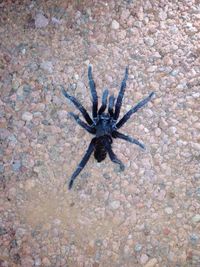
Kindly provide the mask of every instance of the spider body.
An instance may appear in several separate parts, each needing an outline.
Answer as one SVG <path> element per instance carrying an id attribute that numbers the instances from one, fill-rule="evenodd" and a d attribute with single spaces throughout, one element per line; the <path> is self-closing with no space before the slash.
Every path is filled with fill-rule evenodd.
<path id="1" fill-rule="evenodd" d="M 96 125 L 96 137 L 100 137 L 106 135 L 111 135 L 112 133 L 112 120 L 108 114 L 102 114 L 99 119 Z"/>
<path id="2" fill-rule="evenodd" d="M 98 136 L 95 140 L 94 149 L 94 156 L 97 161 L 100 162 L 104 160 L 106 158 L 107 152 L 105 145 L 106 142 L 110 142 L 111 144 L 112 140 L 111 137 L 108 135 L 103 135 L 99 137 Z"/>
<path id="3" fill-rule="evenodd" d="M 118 132 L 118 129 L 122 127 L 126 123 L 130 117 L 142 107 L 151 99 L 154 94 L 153 92 L 147 97 L 145 98 L 132 108 L 118 121 L 124 93 L 126 86 L 126 82 L 128 78 L 128 68 L 126 68 L 124 78 L 121 84 L 120 90 L 115 104 L 115 99 L 113 95 L 109 96 L 108 105 L 108 112 L 105 112 L 107 107 L 108 89 L 104 90 L 102 98 L 102 103 L 100 108 L 98 110 L 98 99 L 95 85 L 94 81 L 92 77 L 92 69 L 89 65 L 88 72 L 89 85 L 92 97 L 92 119 L 84 107 L 79 103 L 77 99 L 70 95 L 62 88 L 63 95 L 70 100 L 77 108 L 82 114 L 86 122 L 82 121 L 79 116 L 71 112 L 70 115 L 75 119 L 78 124 L 91 134 L 95 136 L 91 141 L 85 154 L 77 168 L 72 175 L 70 179 L 69 185 L 69 189 L 71 189 L 73 185 L 74 181 L 78 175 L 85 166 L 89 159 L 92 153 L 94 153 L 94 156 L 97 161 L 100 162 L 104 160 L 108 154 L 110 158 L 114 163 L 119 164 L 121 170 L 124 170 L 124 165 L 117 157 L 112 150 L 112 146 L 113 138 L 119 138 L 129 142 L 137 145 L 144 149 L 144 145 L 137 140 L 129 136 L 122 133 Z"/>

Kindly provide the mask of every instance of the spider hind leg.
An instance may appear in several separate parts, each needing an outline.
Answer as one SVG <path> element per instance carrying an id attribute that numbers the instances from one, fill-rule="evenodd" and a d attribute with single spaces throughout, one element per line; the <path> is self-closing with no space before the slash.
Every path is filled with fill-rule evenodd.
<path id="1" fill-rule="evenodd" d="M 121 160 L 119 160 L 115 154 L 112 149 L 111 144 L 110 142 L 106 140 L 106 149 L 112 162 L 113 162 L 119 165 L 120 166 L 120 170 L 123 171 L 124 171 L 125 167 Z"/>
<path id="2" fill-rule="evenodd" d="M 87 163 L 94 149 L 95 138 L 93 138 L 84 156 L 76 169 L 72 175 L 70 179 L 69 185 L 68 186 L 69 190 L 72 188 L 74 181 L 78 175 L 80 173 Z"/>
<path id="3" fill-rule="evenodd" d="M 135 144 L 139 146 L 143 149 L 145 149 L 144 143 L 143 145 L 141 142 L 134 138 L 127 135 L 121 133 L 117 131 L 114 131 L 112 134 L 113 137 L 115 138 L 119 138 L 131 143 Z"/>
<path id="4" fill-rule="evenodd" d="M 114 119 L 116 122 L 119 116 L 120 112 L 120 111 L 122 104 L 122 102 L 126 86 L 126 82 L 128 78 L 128 67 L 126 67 L 125 72 L 124 78 L 123 78 L 120 89 L 117 99 L 115 107 L 114 118 Z"/>

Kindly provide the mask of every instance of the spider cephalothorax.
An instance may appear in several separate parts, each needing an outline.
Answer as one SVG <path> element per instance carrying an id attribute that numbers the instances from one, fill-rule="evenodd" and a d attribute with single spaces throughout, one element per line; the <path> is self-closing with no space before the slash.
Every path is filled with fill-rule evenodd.
<path id="1" fill-rule="evenodd" d="M 88 72 L 89 85 L 92 97 L 92 119 L 84 107 L 79 103 L 77 99 L 70 95 L 62 88 L 63 95 L 70 100 L 77 108 L 82 114 L 86 122 L 82 121 L 79 116 L 71 112 L 70 114 L 76 121 L 76 122 L 91 134 L 95 136 L 91 141 L 87 150 L 84 156 L 79 164 L 77 168 L 72 175 L 70 179 L 69 186 L 70 190 L 74 181 L 78 175 L 85 166 L 91 155 L 94 151 L 94 156 L 97 161 L 100 162 L 105 159 L 107 154 L 108 154 L 112 162 L 119 164 L 121 170 L 124 170 L 124 165 L 117 157 L 112 150 L 112 138 L 119 138 L 124 140 L 138 145 L 142 148 L 145 148 L 143 144 L 137 140 L 129 136 L 119 132 L 118 131 L 127 121 L 131 116 L 132 114 L 136 112 L 142 107 L 151 99 L 154 94 L 153 92 L 147 97 L 141 101 L 127 112 L 120 120 L 118 120 L 122 103 L 122 101 L 128 77 L 128 68 L 126 68 L 124 78 L 121 84 L 121 86 L 114 108 L 115 99 L 113 95 L 109 96 L 108 105 L 108 111 L 109 112 L 105 113 L 107 107 L 108 89 L 104 90 L 102 98 L 102 103 L 100 108 L 98 110 L 98 99 L 95 85 L 94 81 L 92 77 L 92 69 L 89 65 Z"/>

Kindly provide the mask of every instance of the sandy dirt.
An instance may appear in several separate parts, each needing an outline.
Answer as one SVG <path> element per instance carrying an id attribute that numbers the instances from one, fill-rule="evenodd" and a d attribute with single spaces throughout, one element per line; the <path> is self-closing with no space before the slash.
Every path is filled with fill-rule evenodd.
<path id="1" fill-rule="evenodd" d="M 0 267 L 30 267 L 34 266 L 69 267 L 200 267 L 200 86 L 200 4 L 199 0 L 167 1 L 133 0 L 89 1 L 22 1 L 0 1 L 0 135 L 1 139 L 0 156 L 1 193 L 0 200 Z M 91 64 L 100 102 L 104 88 L 109 88 L 109 94 L 117 96 L 126 66 L 129 66 L 129 77 L 120 116 L 154 90 L 155 95 L 147 105 L 131 117 L 121 131 L 145 143 L 146 150 L 122 140 L 114 140 L 113 150 L 125 165 L 125 171 L 121 172 L 118 167 L 107 157 L 105 161 L 98 164 L 92 156 L 84 169 L 77 178 L 71 191 L 66 187 L 71 175 L 84 155 L 92 136 L 79 126 L 69 115 L 70 111 L 79 114 L 74 106 L 61 93 L 62 86 L 70 94 L 76 97 L 91 114 L 91 97 L 88 85 L 87 74 L 89 64 Z"/>

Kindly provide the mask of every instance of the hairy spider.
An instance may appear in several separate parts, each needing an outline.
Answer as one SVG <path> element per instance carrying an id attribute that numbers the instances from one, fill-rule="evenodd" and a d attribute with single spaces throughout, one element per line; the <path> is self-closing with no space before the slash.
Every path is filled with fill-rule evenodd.
<path id="1" fill-rule="evenodd" d="M 117 131 L 128 121 L 132 114 L 136 112 L 141 108 L 151 99 L 154 94 L 153 92 L 149 94 L 149 96 L 145 98 L 132 108 L 118 121 L 119 116 L 123 97 L 126 86 L 126 82 L 128 78 L 128 69 L 126 66 L 125 74 L 121 84 L 120 90 L 114 108 L 115 99 L 113 95 L 109 96 L 108 105 L 108 113 L 104 113 L 107 107 L 108 90 L 106 88 L 103 93 L 101 106 L 98 110 L 98 98 L 94 81 L 92 75 L 92 69 L 89 65 L 88 72 L 89 85 L 92 97 L 92 119 L 86 110 L 79 102 L 75 97 L 71 96 L 62 88 L 63 95 L 70 100 L 82 114 L 84 118 L 87 123 L 86 123 L 79 118 L 79 116 L 71 112 L 69 113 L 75 120 L 78 124 L 91 134 L 96 135 L 91 141 L 85 154 L 78 166 L 72 175 L 69 184 L 68 188 L 71 189 L 73 185 L 74 181 L 78 175 L 85 166 L 93 152 L 95 159 L 99 162 L 103 161 L 106 158 L 107 152 L 112 162 L 119 164 L 121 170 L 124 170 L 124 165 L 117 157 L 114 153 L 112 149 L 112 138 L 119 138 L 139 146 L 143 149 L 145 148 L 143 144 L 137 140 L 129 136 Z"/>

